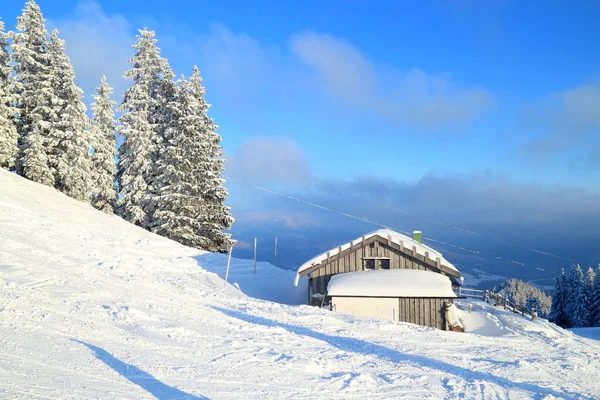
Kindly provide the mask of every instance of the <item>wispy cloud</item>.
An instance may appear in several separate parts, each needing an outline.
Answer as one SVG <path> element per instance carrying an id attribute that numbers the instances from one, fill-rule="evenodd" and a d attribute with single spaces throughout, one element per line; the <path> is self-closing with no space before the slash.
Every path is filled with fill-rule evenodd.
<path id="1" fill-rule="evenodd" d="M 321 226 L 317 218 L 309 212 L 294 210 L 254 210 L 250 211 L 243 211 L 235 218 L 243 218 L 244 224 L 277 225 L 296 230 L 311 227 L 316 227 Z"/>
<path id="2" fill-rule="evenodd" d="M 600 150 L 600 80 L 593 81 L 549 95 L 525 109 L 526 118 L 528 125 L 544 132 L 537 140 L 527 142 L 523 149 L 530 158 L 533 154 L 535 161 L 547 161 L 560 154 L 572 154 L 571 164 L 581 166 L 586 164 L 593 165 L 598 161 Z"/>
<path id="3" fill-rule="evenodd" d="M 304 151 L 301 146 L 290 138 L 285 136 L 262 136 L 249 139 L 239 144 L 234 152 L 227 155 L 227 162 L 224 172 L 238 179 L 259 184 L 281 184 L 290 185 L 305 184 L 309 182 L 311 177 Z"/>
<path id="4" fill-rule="evenodd" d="M 317 104 L 323 88 L 343 111 L 350 105 L 349 113 L 367 111 L 389 123 L 408 124 L 423 128 L 437 128 L 467 123 L 481 115 L 492 102 L 492 94 L 477 88 L 463 88 L 452 80 L 450 74 L 427 72 L 417 67 L 408 71 L 399 71 L 390 66 L 376 63 L 343 38 L 312 32 L 304 32 L 291 35 L 284 47 L 259 40 L 247 33 L 233 31 L 224 25 L 214 24 L 206 31 L 169 21 L 154 20 L 149 28 L 155 29 L 164 55 L 172 58 L 177 73 L 188 73 L 192 65 L 198 64 L 208 85 L 209 98 L 241 109 L 248 106 L 248 99 L 253 98 L 265 102 L 283 102 L 295 108 L 310 107 L 305 100 L 311 97 Z M 136 27 L 124 15 L 106 13 L 98 2 L 83 0 L 77 6 L 72 15 L 56 21 L 51 21 L 51 25 L 58 27 L 67 43 L 67 50 L 76 69 L 78 82 L 89 96 L 103 74 L 107 75 L 119 98 L 128 83 L 120 78 L 128 66 L 127 61 L 133 54 L 131 47 L 135 40 Z"/>
<path id="5" fill-rule="evenodd" d="M 356 111 L 367 110 L 392 121 L 406 123 L 420 127 L 432 128 L 466 123 L 480 116 L 492 102 L 492 95 L 484 90 L 476 89 L 462 89 L 452 82 L 448 74 L 432 74 L 417 68 L 407 71 L 400 71 L 386 65 L 378 65 L 363 54 L 349 42 L 333 36 L 311 32 L 305 32 L 293 36 L 290 42 L 291 50 L 316 72 L 318 81 L 329 93 L 344 103 L 356 107 Z"/>
<path id="6" fill-rule="evenodd" d="M 131 46 L 135 40 L 135 30 L 124 16 L 119 14 L 107 14 L 98 3 L 86 0 L 78 3 L 72 15 L 63 19 L 49 21 L 49 25 L 58 28 L 61 36 L 66 42 L 66 52 L 72 60 L 76 73 L 76 81 L 83 88 L 88 100 L 90 96 L 99 85 L 101 76 L 106 75 L 109 82 L 115 89 L 115 99 L 119 101 L 128 83 L 121 77 L 128 66 L 128 60 L 134 55 Z"/>

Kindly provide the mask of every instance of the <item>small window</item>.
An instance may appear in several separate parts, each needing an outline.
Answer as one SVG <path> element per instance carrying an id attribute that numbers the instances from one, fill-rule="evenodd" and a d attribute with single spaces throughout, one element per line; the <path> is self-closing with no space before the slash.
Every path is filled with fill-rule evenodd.
<path id="1" fill-rule="evenodd" d="M 375 260 L 371 259 L 367 259 L 366 261 L 365 259 L 365 269 L 370 270 L 374 270 L 375 268 Z"/>
<path id="2" fill-rule="evenodd" d="M 383 259 L 381 260 L 380 261 L 380 268 L 383 269 L 390 269 L 390 260 L 388 259 Z"/>
<path id="3" fill-rule="evenodd" d="M 375 247 L 375 243 L 373 242 L 374 243 L 370 243 L 370 248 L 374 248 Z"/>

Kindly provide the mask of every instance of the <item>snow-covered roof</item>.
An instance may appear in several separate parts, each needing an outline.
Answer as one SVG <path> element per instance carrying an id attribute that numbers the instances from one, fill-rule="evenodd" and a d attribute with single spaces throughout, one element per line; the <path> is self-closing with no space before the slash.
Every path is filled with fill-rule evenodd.
<path id="1" fill-rule="evenodd" d="M 424 244 L 420 243 L 409 237 L 390 229 L 380 229 L 365 235 L 365 240 L 377 235 L 387 238 L 389 235 L 392 241 L 398 244 L 402 241 L 405 247 L 412 249 L 413 245 L 415 247 L 418 254 L 424 256 L 426 251 L 429 253 L 429 257 L 434 260 L 439 257 L 440 259 L 440 263 L 449 268 L 459 272 L 453 265 L 444 258 L 440 252 Z M 327 252 L 332 256 L 338 253 L 338 246 L 313 258 L 303 264 L 298 270 L 298 274 L 311 267 L 322 262 L 327 259 Z M 344 251 L 350 247 L 350 242 L 349 242 L 341 246 L 341 250 Z M 352 241 L 355 244 L 359 243 L 362 239 L 362 236 Z"/>
<path id="2" fill-rule="evenodd" d="M 411 269 L 397 269 L 393 270 L 369 270 L 333 275 L 328 285 L 328 296 L 356 296 L 379 297 L 433 297 L 452 298 L 456 297 L 452 289 L 452 285 L 449 277 L 430 271 Z"/>

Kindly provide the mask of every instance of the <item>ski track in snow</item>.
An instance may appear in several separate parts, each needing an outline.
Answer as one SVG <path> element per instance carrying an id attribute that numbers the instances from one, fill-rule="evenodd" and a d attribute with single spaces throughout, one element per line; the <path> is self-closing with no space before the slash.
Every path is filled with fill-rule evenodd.
<path id="1" fill-rule="evenodd" d="M 264 300 L 294 303 L 302 300 L 306 290 L 293 288 L 293 271 L 283 271 L 260 262 L 255 278 L 251 260 L 233 260 L 229 280 L 262 300 L 249 297 L 230 284 L 225 287 L 218 275 L 223 275 L 225 256 L 205 254 L 159 237 L 55 192 L 0 170 L 0 399 L 313 399 L 322 398 L 333 399 L 542 399 L 565 398 L 589 399 L 600 398 L 600 342 L 580 337 L 542 320 L 535 321 L 474 301 L 472 314 L 461 312 L 466 327 L 475 333 L 460 334 L 389 321 L 354 317 L 305 306 L 291 306 Z"/>

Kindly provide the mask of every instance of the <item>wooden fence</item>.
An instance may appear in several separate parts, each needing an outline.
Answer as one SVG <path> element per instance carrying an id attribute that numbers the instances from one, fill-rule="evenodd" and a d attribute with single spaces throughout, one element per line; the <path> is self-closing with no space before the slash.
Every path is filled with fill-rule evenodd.
<path id="1" fill-rule="evenodd" d="M 489 304 L 491 304 L 497 307 L 502 307 L 506 310 L 509 310 L 513 312 L 522 314 L 523 316 L 528 315 L 533 319 L 537 319 L 537 311 L 534 309 L 530 310 L 523 306 L 521 306 L 512 302 L 505 296 L 499 293 L 497 293 L 487 290 L 481 290 L 458 287 L 458 297 L 474 298 L 478 298 Z"/>

